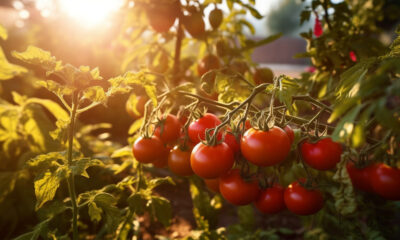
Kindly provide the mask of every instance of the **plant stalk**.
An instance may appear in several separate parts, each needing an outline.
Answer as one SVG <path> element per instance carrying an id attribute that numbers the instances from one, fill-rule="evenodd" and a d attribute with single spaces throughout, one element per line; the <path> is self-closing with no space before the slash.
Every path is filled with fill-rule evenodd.
<path id="1" fill-rule="evenodd" d="M 71 166 L 73 162 L 72 156 L 73 148 L 73 143 L 75 126 L 75 122 L 77 113 L 78 105 L 78 93 L 74 91 L 72 102 L 72 109 L 70 117 L 70 122 L 68 132 L 68 148 L 67 153 L 68 161 L 68 165 Z M 76 197 L 76 194 L 74 178 L 74 175 L 71 171 L 70 176 L 67 180 L 68 185 L 68 189 L 71 200 L 73 217 L 72 222 L 73 236 L 73 240 L 78 240 L 78 230 L 77 226 L 78 214 L 78 209 Z"/>

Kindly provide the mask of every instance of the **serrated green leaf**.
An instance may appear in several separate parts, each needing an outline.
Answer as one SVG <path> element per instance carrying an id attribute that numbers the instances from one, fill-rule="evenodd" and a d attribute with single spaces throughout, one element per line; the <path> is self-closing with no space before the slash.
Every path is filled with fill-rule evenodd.
<path id="1" fill-rule="evenodd" d="M 350 178 L 348 174 L 346 166 L 347 162 L 345 158 L 342 155 L 342 159 L 337 165 L 337 170 L 335 174 L 332 179 L 340 184 L 340 185 L 337 189 L 333 191 L 333 196 L 335 200 L 335 206 L 337 211 L 342 215 L 348 215 L 354 213 L 357 207 L 353 186 Z"/>
<path id="2" fill-rule="evenodd" d="M 57 95 L 57 96 L 72 95 L 74 89 L 70 87 L 61 85 L 58 83 L 54 81 L 50 80 L 45 80 L 47 81 L 40 81 L 36 82 L 36 84 L 43 87 Z"/>
<path id="3" fill-rule="evenodd" d="M 103 210 L 97 206 L 95 202 L 89 202 L 88 207 L 88 213 L 92 222 L 99 222 L 102 218 L 101 214 L 102 216 Z"/>
<path id="4" fill-rule="evenodd" d="M 30 98 L 29 98 L 26 103 L 27 104 L 32 103 L 36 103 L 41 105 L 47 109 L 56 119 L 59 119 L 63 121 L 69 121 L 69 115 L 60 105 L 53 101 L 48 99 Z"/>
<path id="5" fill-rule="evenodd" d="M 28 46 L 28 48 L 23 52 L 19 52 L 13 51 L 11 55 L 20 60 L 30 64 L 42 66 L 41 67 L 48 71 L 52 70 L 61 62 L 57 62 L 55 57 L 52 56 L 50 52 L 46 51 L 34 46 Z"/>
<path id="6" fill-rule="evenodd" d="M 160 178 L 154 178 L 149 181 L 148 184 L 147 188 L 149 189 L 153 189 L 163 184 L 168 184 L 166 183 L 173 185 L 175 185 L 175 183 L 172 179 L 171 177 L 167 176 L 168 177 Z"/>
<path id="7" fill-rule="evenodd" d="M 157 219 L 160 222 L 166 227 L 170 225 L 171 220 L 172 216 L 172 209 L 169 201 L 166 199 L 162 197 L 152 196 L 152 197 L 148 204 L 150 205 L 152 210 L 153 210 L 153 214 Z"/>
<path id="8" fill-rule="evenodd" d="M 68 172 L 66 168 L 64 167 L 59 167 L 55 172 L 47 171 L 39 175 L 34 181 L 35 193 L 37 201 L 36 206 L 35 205 L 36 210 L 42 207 L 44 203 L 53 199 L 58 188 L 60 184 L 60 181 L 64 179 L 68 176 Z"/>
<path id="9" fill-rule="evenodd" d="M 93 102 L 104 102 L 106 99 L 106 95 L 102 87 L 98 86 L 92 86 L 94 87 L 90 87 L 84 90 L 84 96 L 87 100 L 88 99 Z"/>
<path id="10" fill-rule="evenodd" d="M 132 150 L 131 146 L 125 146 L 125 147 L 115 150 L 111 156 L 111 158 L 115 158 L 130 157 L 132 156 Z"/>
<path id="11" fill-rule="evenodd" d="M 120 213 L 119 209 L 115 206 L 116 204 L 116 200 L 114 196 L 108 193 L 100 192 L 94 197 L 93 202 L 95 202 L 98 207 L 102 209 L 105 215 L 106 222 L 105 224 L 109 232 L 111 232 L 115 231 L 118 226 L 120 221 L 121 221 Z"/>
<path id="12" fill-rule="evenodd" d="M 75 175 L 79 175 L 89 178 L 89 176 L 87 172 L 86 173 L 86 169 L 92 166 L 99 166 L 103 165 L 103 162 L 97 159 L 83 158 L 78 160 L 73 161 L 72 165 L 70 166 L 71 172 Z"/>
<path id="13" fill-rule="evenodd" d="M 65 152 L 50 152 L 48 153 L 39 155 L 34 158 L 33 158 L 27 162 L 27 166 L 31 168 L 34 168 L 39 171 L 43 171 L 53 166 L 53 162 L 58 162 L 56 161 L 60 160 L 65 163 L 67 162 Z"/>
<path id="14" fill-rule="evenodd" d="M 15 238 L 12 240 L 35 240 L 39 239 L 41 233 L 46 229 L 47 229 L 48 224 L 50 220 L 51 219 L 46 219 L 38 224 L 34 227 L 33 231 L 26 233 Z"/>
<path id="15" fill-rule="evenodd" d="M 133 193 L 127 200 L 130 210 L 134 213 L 138 215 L 140 215 L 144 213 L 147 201 L 146 197 L 139 193 Z"/>
<path id="16" fill-rule="evenodd" d="M 27 69 L 21 66 L 9 63 L 1 47 L 0 50 L 0 80 L 8 80 L 14 78 L 14 77 L 28 72 Z M 0 33 L 1 35 L 1 31 L 0 29 Z"/>

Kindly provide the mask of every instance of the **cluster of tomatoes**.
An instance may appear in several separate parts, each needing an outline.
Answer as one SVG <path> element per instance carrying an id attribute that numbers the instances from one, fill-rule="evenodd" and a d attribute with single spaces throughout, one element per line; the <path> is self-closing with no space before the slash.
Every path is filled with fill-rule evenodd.
<path id="1" fill-rule="evenodd" d="M 151 0 L 148 4 L 144 6 L 149 23 L 153 30 L 159 33 L 163 33 L 168 31 L 175 24 L 176 18 L 181 20 L 185 29 L 192 37 L 197 38 L 203 38 L 206 32 L 206 27 L 205 22 L 203 18 L 203 13 L 201 9 L 193 5 L 181 6 L 180 1 L 176 0 L 169 1 Z M 210 13 L 208 19 L 211 26 L 214 30 L 218 28 L 221 24 L 223 19 L 223 11 L 215 7 Z"/>
<path id="2" fill-rule="evenodd" d="M 294 138 L 294 132 L 288 124 L 284 129 L 276 126 L 271 128 L 267 131 L 252 128 L 247 121 L 246 130 L 243 136 L 235 136 L 232 132 L 226 131 L 224 138 L 221 133 L 216 134 L 219 141 L 212 145 L 205 142 L 206 130 L 214 128 L 222 123 L 215 114 L 207 113 L 198 119 L 190 123 L 187 129 L 187 141 L 182 141 L 182 131 L 183 121 L 171 114 L 167 115 L 154 130 L 154 135 L 150 137 L 139 137 L 133 145 L 133 153 L 137 161 L 144 163 L 151 163 L 157 167 L 164 167 L 168 166 L 171 171 L 180 176 L 188 176 L 195 174 L 204 179 L 206 184 L 210 189 L 220 193 L 229 202 L 235 205 L 246 205 L 254 202 L 255 206 L 263 213 L 276 213 L 286 208 L 296 214 L 303 215 L 314 214 L 323 207 L 323 194 L 313 186 L 307 186 L 306 181 L 302 178 L 292 183 L 285 189 L 277 184 L 261 190 L 256 174 L 250 175 L 234 167 L 237 156 L 242 156 L 250 163 L 260 167 L 273 166 L 283 162 L 289 154 Z M 302 146 L 302 153 L 304 161 L 311 167 L 321 170 L 332 169 L 340 159 L 341 149 L 340 144 L 334 142 L 329 138 L 324 138 L 315 143 L 305 142 Z"/>

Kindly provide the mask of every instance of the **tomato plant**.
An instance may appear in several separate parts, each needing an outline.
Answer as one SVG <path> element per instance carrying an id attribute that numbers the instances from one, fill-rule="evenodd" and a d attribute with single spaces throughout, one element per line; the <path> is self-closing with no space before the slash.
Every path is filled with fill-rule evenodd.
<path id="1" fill-rule="evenodd" d="M 307 42 L 303 53 L 296 54 L 294 58 L 306 58 L 311 71 L 289 76 L 273 63 L 267 67 L 254 61 L 259 47 L 277 40 L 282 34 L 269 35 L 261 39 L 250 37 L 257 29 L 247 17 L 262 18 L 255 1 L 228 0 L 224 1 L 133 0 L 126 2 L 116 11 L 107 15 L 107 22 L 86 21 L 86 17 L 103 16 L 100 9 L 113 10 L 100 1 L 83 12 L 83 3 L 72 7 L 74 14 L 49 14 L 40 5 L 27 0 L 11 3 L 20 19 L 8 21 L 17 24 L 8 31 L 0 25 L 0 179 L 0 209 L 5 217 L 0 218 L 0 235 L 5 239 L 176 239 L 384 239 L 399 238 L 400 234 L 397 224 L 399 192 L 400 125 L 399 121 L 400 29 L 394 30 L 399 15 L 394 14 L 400 5 L 395 1 L 341 1 L 321 0 L 305 1 L 296 8 L 303 8 L 299 19 L 301 24 L 310 21 L 300 36 Z M 277 214 L 272 218 L 258 218 L 257 208 L 260 213 Z M 82 12 L 91 13 L 80 16 L 77 26 L 71 19 Z M 284 56 L 290 45 L 278 50 Z M 63 15 L 67 15 L 72 18 L 63 23 Z M 233 220 L 238 224 L 223 224 Z"/>

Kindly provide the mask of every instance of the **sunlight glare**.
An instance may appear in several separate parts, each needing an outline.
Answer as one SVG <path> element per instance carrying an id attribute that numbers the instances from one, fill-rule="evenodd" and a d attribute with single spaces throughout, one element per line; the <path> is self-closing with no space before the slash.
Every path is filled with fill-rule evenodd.
<path id="1" fill-rule="evenodd" d="M 60 6 L 62 11 L 70 17 L 79 22 L 89 27 L 97 25 L 102 23 L 106 23 L 107 18 L 114 12 L 120 9 L 124 5 L 124 0 L 59 0 Z"/>

